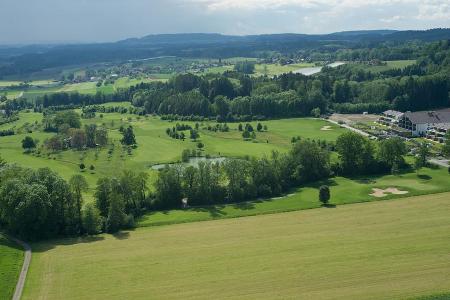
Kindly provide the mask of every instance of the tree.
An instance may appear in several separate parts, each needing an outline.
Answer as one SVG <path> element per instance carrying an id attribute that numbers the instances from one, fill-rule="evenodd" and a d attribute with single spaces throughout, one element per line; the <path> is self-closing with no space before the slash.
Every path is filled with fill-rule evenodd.
<path id="1" fill-rule="evenodd" d="M 349 175 L 358 175 L 369 172 L 374 162 L 374 148 L 371 141 L 357 133 L 351 132 L 350 131 L 339 136 L 336 142 L 336 149 L 340 158 L 340 165 L 344 174 Z"/>
<path id="2" fill-rule="evenodd" d="M 92 124 L 88 125 L 86 125 L 84 126 L 84 130 L 86 137 L 86 146 L 90 148 L 94 148 L 97 144 L 96 145 L 97 126 L 98 125 Z"/>
<path id="3" fill-rule="evenodd" d="M 36 147 L 36 143 L 35 143 L 34 139 L 29 136 L 26 136 L 22 141 L 22 148 L 26 150 L 34 149 Z"/>
<path id="4" fill-rule="evenodd" d="M 442 151 L 445 157 L 450 157 L 450 130 L 446 133 L 445 137 L 445 141 L 443 146 Z"/>
<path id="5" fill-rule="evenodd" d="M 261 123 L 258 123 L 257 126 L 257 131 L 260 132 L 262 131 L 263 127 Z"/>
<path id="6" fill-rule="evenodd" d="M 72 147 L 78 150 L 82 150 L 86 145 L 86 135 L 84 130 L 78 129 L 71 129 L 70 128 L 69 133 L 71 140 L 70 139 L 71 147 Z"/>
<path id="7" fill-rule="evenodd" d="M 121 139 L 121 143 L 124 145 L 128 145 L 128 146 L 132 145 L 136 145 L 136 141 L 134 133 L 133 128 L 134 127 L 130 126 L 129 127 L 123 130 L 123 138 Z"/>
<path id="8" fill-rule="evenodd" d="M 200 137 L 200 136 L 197 130 L 193 129 L 191 129 L 190 132 L 190 138 L 195 141 Z"/>
<path id="9" fill-rule="evenodd" d="M 197 144 L 197 148 L 199 149 L 203 149 L 204 148 L 204 144 L 200 142 L 198 143 Z"/>
<path id="10" fill-rule="evenodd" d="M 102 225 L 102 221 L 99 210 L 97 209 L 93 203 L 88 203 L 86 204 L 85 204 L 82 210 L 82 220 L 83 228 L 86 233 L 90 235 L 98 234 L 101 230 Z"/>
<path id="11" fill-rule="evenodd" d="M 249 139 L 251 136 L 250 132 L 246 130 L 242 133 L 242 137 L 245 139 Z"/>
<path id="12" fill-rule="evenodd" d="M 182 162 L 186 163 L 189 162 L 190 156 L 190 151 L 189 149 L 185 149 L 182 151 L 181 160 L 182 158 Z"/>
<path id="13" fill-rule="evenodd" d="M 330 188 L 328 186 L 324 185 L 325 186 L 321 186 L 319 190 L 319 201 L 322 202 L 323 205 L 327 205 L 330 199 Z"/>
<path id="14" fill-rule="evenodd" d="M 311 112 L 311 116 L 316 117 L 314 118 L 319 118 L 321 114 L 321 112 L 320 108 L 314 108 Z"/>
<path id="15" fill-rule="evenodd" d="M 123 199 L 121 195 L 117 193 L 111 193 L 110 205 L 108 211 L 108 216 L 106 222 L 106 228 L 109 233 L 116 233 L 121 229 L 125 222 L 125 218 L 126 216 L 124 212 L 124 203 Z"/>
<path id="16" fill-rule="evenodd" d="M 73 175 L 69 181 L 70 188 L 74 196 L 74 197 L 76 204 L 77 215 L 78 223 L 79 228 L 82 228 L 82 220 L 81 211 L 83 200 L 82 193 L 88 190 L 88 184 L 84 176 L 80 175 Z"/>
<path id="17" fill-rule="evenodd" d="M 79 166 L 80 170 L 83 171 L 84 171 L 86 167 L 84 163 L 80 163 Z"/>
<path id="18" fill-rule="evenodd" d="M 241 131 L 243 131 L 243 125 L 240 123 L 238 126 L 238 130 Z"/>
<path id="19" fill-rule="evenodd" d="M 386 140 L 381 141 L 379 144 L 379 150 L 378 154 L 379 160 L 385 163 L 388 167 L 392 168 L 395 163 L 397 168 L 400 168 L 404 161 L 403 157 L 407 152 L 406 145 L 403 139 L 398 137 L 394 137 Z"/>
<path id="20" fill-rule="evenodd" d="M 291 163 L 293 170 L 293 174 L 291 175 L 297 183 L 303 183 L 310 182 L 326 178 L 330 175 L 330 161 L 329 152 L 321 148 L 314 142 L 307 140 L 301 140 L 295 144 L 290 153 Z"/>
<path id="21" fill-rule="evenodd" d="M 418 149 L 418 153 L 415 158 L 415 165 L 416 169 L 419 169 L 426 166 L 427 165 L 427 161 L 430 154 L 430 151 L 428 147 L 427 143 L 423 142 L 424 143 L 421 143 Z"/>
<path id="22" fill-rule="evenodd" d="M 97 186 L 94 194 L 95 198 L 96 207 L 100 210 L 100 215 L 106 218 L 108 216 L 108 212 L 110 204 L 111 188 L 111 181 L 110 179 L 105 177 L 106 178 L 100 178 L 97 182 Z"/>

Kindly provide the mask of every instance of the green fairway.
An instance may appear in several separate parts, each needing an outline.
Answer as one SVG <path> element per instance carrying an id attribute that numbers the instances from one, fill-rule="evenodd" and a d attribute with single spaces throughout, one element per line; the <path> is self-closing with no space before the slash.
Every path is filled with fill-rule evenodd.
<path id="1" fill-rule="evenodd" d="M 23 251 L 20 246 L 11 241 L 5 237 L 0 233 L 0 299 L 10 299 L 12 298 L 17 281 L 22 266 L 23 260 Z"/>
<path id="2" fill-rule="evenodd" d="M 156 117 L 139 118 L 135 115 L 114 113 L 103 114 L 102 119 L 98 113 L 96 119 L 82 119 L 84 124 L 95 124 L 108 127 L 111 141 L 114 145 L 113 154 L 109 158 L 108 151 L 109 147 L 99 150 L 75 151 L 71 150 L 58 153 L 47 153 L 45 149 L 41 149 L 41 154 L 25 154 L 21 146 L 21 140 L 27 135 L 39 140 L 40 145 L 54 134 L 35 130 L 31 133 L 21 130 L 24 125 L 42 121 L 42 114 L 34 113 L 21 113 L 18 121 L 0 126 L 0 130 L 13 128 L 20 133 L 14 136 L 0 137 L 0 153 L 7 161 L 34 168 L 49 167 L 61 174 L 64 178 L 69 179 L 72 175 L 80 173 L 78 166 L 82 161 L 86 166 L 95 165 L 95 172 L 83 172 L 92 188 L 99 177 L 110 175 L 112 170 L 131 169 L 153 173 L 150 167 L 154 164 L 179 161 L 183 149 L 195 149 L 197 143 L 189 140 L 182 141 L 173 139 L 167 136 L 165 132 L 166 128 L 172 128 L 177 122 L 163 121 Z M 270 155 L 273 149 L 284 153 L 290 149 L 292 136 L 300 136 L 304 138 L 319 139 L 333 141 L 346 130 L 322 120 L 303 118 L 265 121 L 261 123 L 268 125 L 268 132 L 257 133 L 256 141 L 244 141 L 241 134 L 237 129 L 238 123 L 229 124 L 230 132 L 213 132 L 203 129 L 209 124 L 214 126 L 216 122 L 203 122 L 200 126 L 200 141 L 205 144 L 204 154 L 215 156 L 237 157 Z M 120 138 L 119 127 L 133 125 L 139 147 L 130 155 L 120 146 Z M 106 106 L 131 106 L 126 102 L 104 104 Z M 328 131 L 321 130 L 324 126 L 331 126 Z M 195 126 L 195 122 L 180 122 L 185 123 Z M 256 121 L 251 124 L 256 128 Z"/>
<path id="3" fill-rule="evenodd" d="M 416 197 L 395 201 L 386 201 L 340 206 L 335 209 L 327 208 L 262 216 L 140 229 L 115 235 L 104 235 L 92 238 L 70 239 L 34 244 L 32 261 L 23 299 L 212 299 L 369 299 L 406 299 L 448 292 L 450 285 L 450 242 L 448 235 L 450 228 L 450 193 Z"/>
<path id="4" fill-rule="evenodd" d="M 331 190 L 331 203 L 337 205 L 362 202 L 393 199 L 399 197 L 399 195 L 388 195 L 387 197 L 379 198 L 370 195 L 373 188 L 379 188 L 384 189 L 394 187 L 409 193 L 403 196 L 408 196 L 426 194 L 450 191 L 450 185 L 448 184 L 450 177 L 445 169 L 423 169 L 419 171 L 398 176 L 388 175 L 380 177 L 371 177 L 355 179 L 354 180 L 341 177 L 333 178 L 324 182 L 320 182 L 313 185 L 300 188 L 289 195 L 284 197 L 236 204 L 221 205 L 183 210 L 176 210 L 150 213 L 142 217 L 138 225 L 142 227 L 169 224 L 191 222 L 225 218 L 231 218 L 254 215 L 267 214 L 321 207 L 318 198 L 318 188 L 323 184 L 329 185 Z"/>

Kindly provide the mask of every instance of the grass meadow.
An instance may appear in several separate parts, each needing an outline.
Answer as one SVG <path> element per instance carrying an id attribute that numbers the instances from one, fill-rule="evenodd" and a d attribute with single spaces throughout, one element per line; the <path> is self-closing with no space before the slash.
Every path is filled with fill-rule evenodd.
<path id="1" fill-rule="evenodd" d="M 34 253 L 24 293 L 23 299 L 212 299 L 378 299 L 408 299 L 448 293 L 450 285 L 450 241 L 447 236 L 450 229 L 450 193 L 414 197 L 400 200 L 374 202 L 244 218 L 213 221 L 138 229 L 134 231 L 88 238 L 68 239 L 33 244 Z M 447 299 L 434 297 L 421 299 Z"/>
<path id="2" fill-rule="evenodd" d="M 13 295 L 19 274 L 22 267 L 24 253 L 21 247 L 8 239 L 0 233 L 0 299 L 11 299 Z"/>

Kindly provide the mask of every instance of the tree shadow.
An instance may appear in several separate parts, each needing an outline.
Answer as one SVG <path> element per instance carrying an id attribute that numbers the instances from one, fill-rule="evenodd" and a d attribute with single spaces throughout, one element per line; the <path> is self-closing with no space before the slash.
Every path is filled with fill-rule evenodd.
<path id="1" fill-rule="evenodd" d="M 78 244 L 82 244 L 93 243 L 97 242 L 102 241 L 105 239 L 103 236 L 82 236 L 84 237 L 65 238 L 54 240 L 42 241 L 37 243 L 33 243 L 31 246 L 33 252 L 45 252 L 53 249 L 59 246 L 68 246 Z"/>
<path id="2" fill-rule="evenodd" d="M 23 251 L 23 247 L 15 242 L 11 240 L 7 237 L 6 236 L 2 237 L 1 233 L 0 236 L 0 246 L 3 247 L 13 248 L 14 249 Z"/>
<path id="3" fill-rule="evenodd" d="M 243 210 L 251 210 L 255 208 L 255 206 L 254 204 L 256 201 L 252 202 L 248 202 L 236 203 L 233 205 L 233 208 Z M 262 202 L 270 201 L 270 199 L 267 199 L 263 200 L 256 200 Z"/>
<path id="4" fill-rule="evenodd" d="M 118 239 L 119 240 L 123 240 L 128 239 L 130 235 L 129 231 L 119 231 L 119 232 L 112 234 L 114 238 Z"/>
<path id="5" fill-rule="evenodd" d="M 432 177 L 428 175 L 424 174 L 418 174 L 417 177 L 422 180 L 427 180 L 427 181 L 432 179 Z"/>
<path id="6" fill-rule="evenodd" d="M 338 207 L 334 204 L 328 203 L 326 204 L 322 204 L 321 206 L 325 208 L 334 208 Z"/>
<path id="7" fill-rule="evenodd" d="M 213 206 L 191 208 L 192 211 L 201 212 L 205 212 L 209 213 L 212 218 L 218 218 L 227 215 L 227 213 L 223 211 L 224 206 L 213 205 Z"/>

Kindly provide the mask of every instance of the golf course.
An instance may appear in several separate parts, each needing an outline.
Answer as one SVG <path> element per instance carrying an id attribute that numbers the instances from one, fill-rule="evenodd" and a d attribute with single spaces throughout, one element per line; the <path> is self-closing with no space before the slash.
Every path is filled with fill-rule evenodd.
<path id="1" fill-rule="evenodd" d="M 94 297 L 100 299 L 210 299 L 213 294 L 215 299 L 287 299 L 412 299 L 449 292 L 450 242 L 448 238 L 450 206 L 448 193 L 434 195 L 310 210 L 253 217 L 137 229 L 116 234 L 74 239 L 64 239 L 33 244 L 34 254 L 24 293 L 24 299 L 82 299 Z"/>

